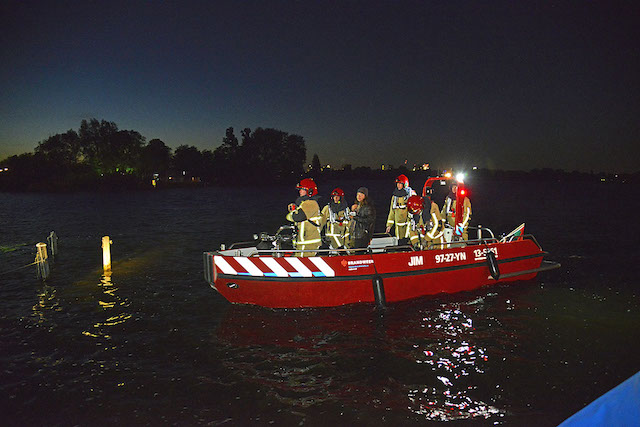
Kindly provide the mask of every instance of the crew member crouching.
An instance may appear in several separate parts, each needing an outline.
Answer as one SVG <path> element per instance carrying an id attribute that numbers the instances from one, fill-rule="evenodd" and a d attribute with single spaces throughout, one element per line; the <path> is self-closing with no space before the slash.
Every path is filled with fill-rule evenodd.
<path id="1" fill-rule="evenodd" d="M 318 195 L 318 187 L 312 179 L 307 178 L 300 181 L 296 188 L 299 190 L 299 196 L 296 202 L 288 205 L 289 212 L 286 217 L 288 221 L 295 222 L 298 230 L 296 243 L 294 243 L 296 250 L 317 250 L 321 245 L 320 226 L 321 217 L 319 205 L 313 197 Z M 317 252 L 299 252 L 295 255 L 304 257 L 315 256 Z"/>
<path id="2" fill-rule="evenodd" d="M 425 204 L 426 205 L 430 206 L 429 213 L 429 220 L 425 219 L 427 231 L 425 236 L 426 246 L 429 249 L 443 248 L 444 239 L 443 234 L 444 236 L 445 221 L 441 214 L 439 207 L 432 199 L 433 188 L 429 188 L 424 200 Z"/>
<path id="3" fill-rule="evenodd" d="M 425 228 L 422 216 L 423 206 L 423 199 L 417 195 L 413 195 L 407 199 L 408 217 L 408 233 L 411 246 L 416 250 L 421 250 L 424 246 Z"/>

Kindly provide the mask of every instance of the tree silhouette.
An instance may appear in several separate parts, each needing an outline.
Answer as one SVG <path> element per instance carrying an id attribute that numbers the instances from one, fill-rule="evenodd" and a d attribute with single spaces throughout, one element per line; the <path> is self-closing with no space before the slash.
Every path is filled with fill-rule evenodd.
<path id="1" fill-rule="evenodd" d="M 321 164 L 320 163 L 319 158 L 317 154 L 314 154 L 313 159 L 312 157 L 311 169 L 312 169 L 314 173 L 320 173 L 322 170 Z"/>
<path id="2" fill-rule="evenodd" d="M 303 172 L 303 166 L 306 159 L 306 149 L 303 136 L 289 134 L 280 130 L 269 128 L 257 128 L 252 132 L 247 128 L 242 131 L 243 141 L 240 151 L 243 164 L 248 168 L 251 177 L 268 182 L 279 181 L 298 176 Z"/>
<path id="3" fill-rule="evenodd" d="M 39 143 L 34 152 L 42 155 L 47 159 L 62 165 L 67 166 L 77 162 L 80 156 L 80 139 L 77 133 L 73 130 L 70 130 L 63 134 L 56 134 Z"/>
<path id="4" fill-rule="evenodd" d="M 142 148 L 141 157 L 141 167 L 143 174 L 147 179 L 156 173 L 162 177 L 166 178 L 169 172 L 171 161 L 171 148 L 167 146 L 164 142 L 159 139 L 152 139 L 146 146 Z"/>
<path id="5" fill-rule="evenodd" d="M 116 123 L 103 120 L 99 122 L 96 118 L 88 120 L 82 120 L 78 134 L 80 139 L 80 159 L 92 166 L 101 174 L 133 172 L 139 164 L 140 156 L 145 139 L 137 131 L 119 131 Z"/>
<path id="6" fill-rule="evenodd" d="M 202 153 L 194 146 L 184 145 L 180 145 L 175 151 L 173 159 L 173 167 L 177 175 L 182 177 L 186 180 L 191 180 L 192 177 L 200 177 L 202 169 Z"/>
<path id="7" fill-rule="evenodd" d="M 222 144 L 214 150 L 212 160 L 215 165 L 212 173 L 216 180 L 223 182 L 235 173 L 236 173 L 240 165 L 239 141 L 235 135 L 233 126 L 226 129 L 226 132 Z"/>
<path id="8" fill-rule="evenodd" d="M 70 130 L 65 133 L 53 135 L 38 143 L 35 152 L 11 157 L 0 162 L 8 168 L 0 177 L 0 188 L 56 190 L 78 188 L 95 188 L 96 183 L 108 188 L 149 185 L 152 174 L 157 173 L 164 177 L 173 172 L 177 176 L 189 181 L 196 176 L 204 181 L 223 183 L 267 183 L 297 179 L 303 174 L 306 157 L 306 145 L 303 137 L 272 128 L 241 129 L 242 144 L 237 138 L 232 127 L 227 129 L 221 145 L 213 151 L 205 150 L 201 152 L 194 146 L 180 145 L 172 156 L 170 147 L 159 139 L 153 139 L 146 144 L 145 139 L 139 132 L 132 130 L 119 130 L 115 122 L 92 118 L 81 122 L 78 131 Z M 319 168 L 320 164 L 316 154 L 313 163 Z"/>

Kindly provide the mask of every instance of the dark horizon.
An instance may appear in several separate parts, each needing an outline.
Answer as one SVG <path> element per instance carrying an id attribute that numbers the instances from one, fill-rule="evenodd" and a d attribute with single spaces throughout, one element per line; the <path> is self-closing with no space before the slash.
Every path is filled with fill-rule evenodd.
<path id="1" fill-rule="evenodd" d="M 121 129 L 135 129 L 149 140 L 158 138 L 174 149 L 184 144 L 210 151 L 221 145 L 226 128 L 273 128 L 305 137 L 308 163 L 316 153 L 323 164 L 380 167 L 383 163 L 396 166 L 429 163 L 443 168 L 466 169 L 473 167 L 506 170 L 558 169 L 583 172 L 636 173 L 640 168 L 640 42 L 635 27 L 640 17 L 640 4 L 633 2 L 582 3 L 512 2 L 479 3 L 463 1 L 454 4 L 424 1 L 324 3 L 288 2 L 192 2 L 172 3 L 124 2 L 94 3 L 22 2 L 11 0 L 0 5 L 3 33 L 0 57 L 5 65 L 0 73 L 0 159 L 30 151 L 47 137 L 75 128 L 80 120 L 95 117 L 117 122 Z"/>

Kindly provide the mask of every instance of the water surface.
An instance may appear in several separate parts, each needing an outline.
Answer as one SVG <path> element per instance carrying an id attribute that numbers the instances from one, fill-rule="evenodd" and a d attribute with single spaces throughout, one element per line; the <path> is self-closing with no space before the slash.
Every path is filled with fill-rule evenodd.
<path id="1" fill-rule="evenodd" d="M 211 188 L 104 194 L 0 194 L 0 404 L 4 425 L 208 424 L 345 425 L 414 424 L 448 421 L 448 425 L 555 425 L 640 369 L 640 300 L 637 289 L 639 251 L 632 236 L 640 235 L 639 226 L 624 220 L 626 186 L 592 184 L 499 182 L 473 184 L 474 221 L 506 233 L 522 222 L 563 268 L 542 274 L 536 280 L 481 289 L 473 292 L 428 297 L 391 305 L 383 314 L 368 305 L 306 310 L 273 310 L 229 304 L 203 281 L 202 252 L 230 242 L 250 239 L 254 232 L 275 230 L 283 221 L 285 206 L 296 197 L 295 190 L 287 186 L 252 189 Z M 34 266 L 12 271 L 33 261 L 36 242 L 43 241 L 52 229 L 60 236 L 59 250 L 46 283 L 36 279 Z M 367 185 L 378 209 L 377 231 L 383 230 L 392 184 L 374 181 L 340 183 L 351 199 L 359 185 Z M 104 276 L 101 266 L 101 236 L 112 237 L 113 274 Z M 320 183 L 321 194 L 328 194 L 338 183 Z"/>

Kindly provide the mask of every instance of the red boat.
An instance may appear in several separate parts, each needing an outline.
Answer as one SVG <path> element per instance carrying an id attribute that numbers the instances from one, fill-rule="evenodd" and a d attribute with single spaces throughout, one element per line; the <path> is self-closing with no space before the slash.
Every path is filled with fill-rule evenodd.
<path id="1" fill-rule="evenodd" d="M 449 234 L 444 249 L 414 250 L 410 247 L 397 246 L 397 239 L 388 235 L 375 236 L 367 249 L 327 250 L 314 251 L 314 256 L 301 257 L 297 250 L 280 248 L 287 239 L 285 231 L 292 227 L 282 227 L 275 236 L 262 235 L 261 242 L 271 242 L 265 250 L 255 243 L 237 244 L 228 249 L 204 253 L 205 280 L 231 303 L 250 304 L 274 308 L 330 307 L 356 303 L 375 303 L 379 306 L 432 294 L 460 292 L 498 283 L 532 279 L 540 272 L 559 267 L 558 263 L 542 260 L 546 254 L 533 236 L 523 235 L 524 223 L 499 241 L 488 228 L 479 228 L 477 240 L 453 241 Z M 429 178 L 424 189 L 439 181 L 444 182 L 445 178 Z M 464 187 L 460 184 L 458 189 L 464 196 Z"/>
<path id="2" fill-rule="evenodd" d="M 465 246 L 431 250 L 397 252 L 398 247 L 375 248 L 384 238 L 373 239 L 370 248 L 364 253 L 300 257 L 249 248 L 224 250 L 204 253 L 205 280 L 231 303 L 252 304 L 274 308 L 324 307 L 366 302 L 380 305 L 433 294 L 465 291 L 497 283 L 533 279 L 539 272 L 559 267 L 559 264 L 543 260 L 545 253 L 532 235 L 526 235 L 512 241 L 499 241 L 493 238 L 467 242 Z"/>

